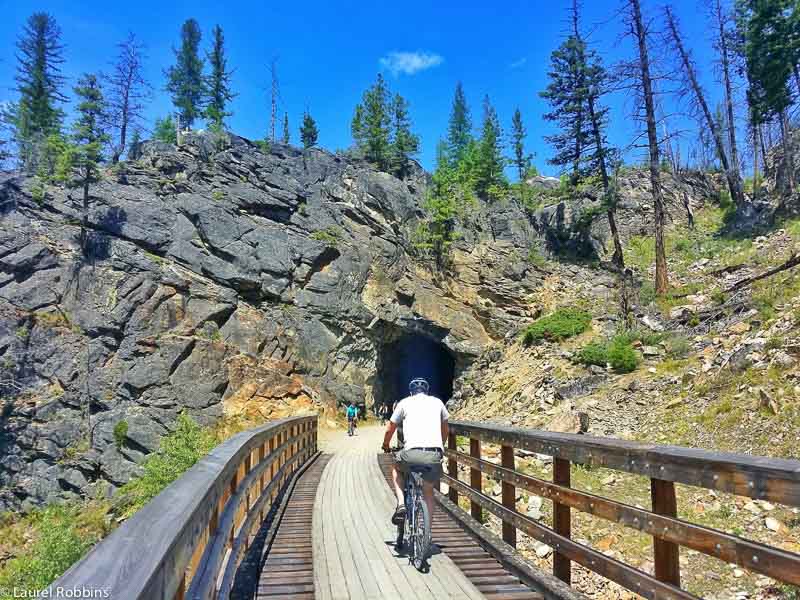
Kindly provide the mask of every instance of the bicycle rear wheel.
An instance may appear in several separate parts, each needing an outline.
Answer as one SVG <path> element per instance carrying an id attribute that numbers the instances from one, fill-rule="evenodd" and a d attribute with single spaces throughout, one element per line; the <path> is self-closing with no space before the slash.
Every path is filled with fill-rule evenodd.
<path id="1" fill-rule="evenodd" d="M 426 564 L 429 555 L 431 544 L 431 516 L 420 492 L 416 495 L 413 508 L 414 512 L 414 517 L 413 521 L 414 527 L 410 540 L 412 547 L 413 563 L 415 568 L 422 569 Z"/>

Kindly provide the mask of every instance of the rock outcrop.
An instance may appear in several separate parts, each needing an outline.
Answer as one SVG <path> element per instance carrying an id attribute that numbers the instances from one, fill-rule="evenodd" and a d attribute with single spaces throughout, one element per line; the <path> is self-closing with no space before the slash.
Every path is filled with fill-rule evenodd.
<path id="1" fill-rule="evenodd" d="M 0 377 L 3 394 L 0 446 L 0 511 L 112 489 L 128 481 L 183 410 L 204 424 L 230 415 L 269 419 L 309 409 L 324 410 L 352 400 L 369 406 L 389 393 L 377 374 L 392 368 L 391 345 L 405 336 L 425 336 L 453 358 L 457 381 L 477 356 L 514 333 L 550 302 L 540 292 L 560 286 L 568 298 L 578 285 L 586 297 L 608 297 L 610 278 L 571 264 L 560 274 L 529 261 L 529 250 L 559 236 L 549 208 L 532 215 L 514 201 L 484 205 L 456 243 L 446 270 L 434 269 L 418 257 L 411 240 L 422 213 L 427 176 L 419 167 L 401 180 L 363 163 L 319 150 L 273 145 L 268 152 L 242 138 L 232 137 L 221 146 L 209 137 L 192 136 L 179 148 L 146 142 L 139 160 L 110 169 L 92 191 L 87 252 L 80 249 L 80 192 L 49 186 L 42 201 L 32 193 L 33 180 L 12 174 L 0 175 Z M 647 225 L 645 200 L 630 210 L 630 230 Z M 121 440 L 117 425 L 124 421 L 128 429 Z M 570 216 L 573 206 L 556 209 Z"/>

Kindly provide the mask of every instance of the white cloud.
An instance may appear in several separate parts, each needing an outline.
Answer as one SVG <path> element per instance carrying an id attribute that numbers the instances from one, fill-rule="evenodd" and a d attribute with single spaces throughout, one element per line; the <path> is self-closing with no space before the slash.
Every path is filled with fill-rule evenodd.
<path id="1" fill-rule="evenodd" d="M 412 75 L 424 70 L 437 66 L 443 62 L 443 57 L 435 53 L 418 51 L 414 52 L 408 52 L 393 51 L 379 59 L 381 66 L 387 69 L 395 76 L 402 74 Z"/>
<path id="2" fill-rule="evenodd" d="M 523 57 L 516 60 L 509 64 L 509 69 L 518 69 L 524 66 L 527 62 L 527 57 Z"/>

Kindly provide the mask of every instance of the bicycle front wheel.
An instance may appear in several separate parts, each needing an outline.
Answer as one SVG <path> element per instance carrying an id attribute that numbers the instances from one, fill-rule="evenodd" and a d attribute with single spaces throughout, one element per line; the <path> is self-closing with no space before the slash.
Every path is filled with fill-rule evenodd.
<path id="1" fill-rule="evenodd" d="M 431 516 L 429 513 L 427 505 L 420 494 L 415 498 L 414 507 L 414 517 L 413 522 L 414 530 L 411 537 L 413 556 L 414 568 L 421 569 L 426 562 L 429 555 L 431 544 Z"/>

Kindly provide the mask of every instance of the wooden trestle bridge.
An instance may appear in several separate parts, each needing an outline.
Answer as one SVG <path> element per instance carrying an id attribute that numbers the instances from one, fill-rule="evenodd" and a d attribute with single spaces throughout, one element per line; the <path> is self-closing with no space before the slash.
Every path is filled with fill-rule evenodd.
<path id="1" fill-rule="evenodd" d="M 451 422 L 444 495 L 438 492 L 430 573 L 418 573 L 393 547 L 395 528 L 388 522 L 395 503 L 386 480 L 389 457 L 379 454 L 382 430 L 366 427 L 353 438 L 340 437 L 318 448 L 318 422 L 315 416 L 284 419 L 237 435 L 222 444 L 96 546 L 52 586 L 52 593 L 81 589 L 84 597 L 130 600 L 300 599 L 391 598 L 488 598 L 493 600 L 574 599 L 584 597 L 570 586 L 574 562 L 646 598 L 696 598 L 681 586 L 680 547 L 717 558 L 720 571 L 729 564 L 789 584 L 800 585 L 800 555 L 693 523 L 677 517 L 676 484 L 699 487 L 795 507 L 800 507 L 800 461 L 776 459 L 457 421 Z M 572 511 L 578 511 L 652 536 L 653 574 L 571 539 Z M 640 476 L 650 485 L 651 509 L 633 506 L 571 487 L 572 465 L 601 467 Z M 518 532 L 553 548 L 552 573 L 526 562 L 515 548 Z M 552 502 L 552 528 L 532 518 L 517 506 L 521 491 Z M 553 457 L 553 480 L 532 477 L 514 468 L 530 452 Z M 501 537 L 483 525 L 489 513 L 503 522 Z M 484 484 L 493 480 L 501 483 L 501 494 L 484 493 Z"/>

